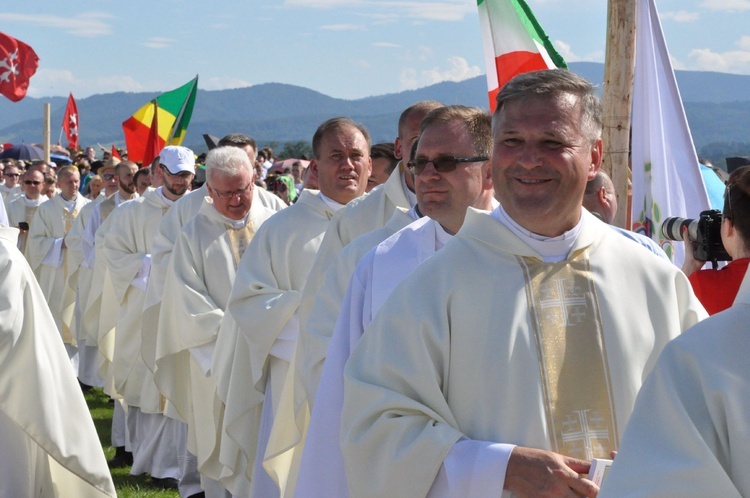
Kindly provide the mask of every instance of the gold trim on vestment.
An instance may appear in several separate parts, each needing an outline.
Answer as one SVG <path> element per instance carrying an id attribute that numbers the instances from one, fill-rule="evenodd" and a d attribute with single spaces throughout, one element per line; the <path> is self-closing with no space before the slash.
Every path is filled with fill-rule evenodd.
<path id="1" fill-rule="evenodd" d="M 246 225 L 240 228 L 234 228 L 228 225 L 227 226 L 227 230 L 230 241 L 235 270 L 239 268 L 239 263 L 243 255 L 254 235 L 256 231 L 251 220 Z"/>
<path id="2" fill-rule="evenodd" d="M 566 261 L 555 263 L 545 263 L 536 258 L 518 257 L 526 282 L 526 290 L 537 349 L 551 450 L 568 456 L 588 460 L 592 458 L 610 458 L 610 452 L 617 449 L 617 425 L 612 388 L 597 294 L 591 272 L 587 249 L 580 249 Z"/>

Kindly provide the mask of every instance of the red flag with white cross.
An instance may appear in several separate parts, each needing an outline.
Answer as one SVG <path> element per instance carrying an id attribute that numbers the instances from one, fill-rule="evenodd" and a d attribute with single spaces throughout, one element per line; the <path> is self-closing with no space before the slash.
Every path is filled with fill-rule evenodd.
<path id="1" fill-rule="evenodd" d="M 39 58 L 32 48 L 24 43 L 3 33 L 0 33 L 0 93 L 12 101 L 17 102 L 25 97 L 28 89 L 30 79 L 35 73 L 39 64 Z"/>
<path id="2" fill-rule="evenodd" d="M 76 102 L 71 92 L 68 100 L 65 113 L 63 119 L 62 127 L 68 140 L 68 148 L 75 150 L 78 150 L 79 146 L 79 120 Z"/>

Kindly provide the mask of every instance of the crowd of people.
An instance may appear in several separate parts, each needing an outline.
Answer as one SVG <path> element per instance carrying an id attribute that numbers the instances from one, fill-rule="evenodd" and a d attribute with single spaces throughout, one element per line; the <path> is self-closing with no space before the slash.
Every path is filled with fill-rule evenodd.
<path id="1" fill-rule="evenodd" d="M 86 150 L 65 166 L 4 162 L 0 226 L 0 391 L 0 496 L 115 496 L 108 467 L 129 466 L 132 475 L 149 474 L 155 486 L 178 489 L 181 497 L 226 497 L 741 496 L 750 493 L 744 462 L 749 441 L 750 370 L 743 353 L 750 340 L 742 325 L 750 313 L 750 281 L 743 280 L 750 252 L 744 211 L 750 209 L 750 168 L 729 176 L 723 208 L 722 239 L 734 262 L 707 277 L 691 255 L 681 271 L 650 238 L 610 225 L 618 206 L 609 177 L 602 171 L 601 104 L 591 84 L 565 69 L 518 75 L 499 92 L 494 114 L 472 107 L 421 100 L 402 111 L 393 144 L 373 144 L 365 126 L 343 116 L 323 121 L 312 136 L 312 157 L 275 162 L 273 151 L 238 132 L 226 136 L 204 156 L 182 146 L 166 146 L 150 166 Z M 80 391 L 99 387 L 115 401 L 111 440 L 117 455 L 106 463 Z M 731 272 L 733 294 L 722 301 L 730 309 L 709 318 L 703 303 L 714 295 L 705 282 L 723 282 Z M 615 460 L 602 485 L 588 476 L 592 462 Z M 47 178 L 55 178 L 50 198 L 45 195 Z"/>

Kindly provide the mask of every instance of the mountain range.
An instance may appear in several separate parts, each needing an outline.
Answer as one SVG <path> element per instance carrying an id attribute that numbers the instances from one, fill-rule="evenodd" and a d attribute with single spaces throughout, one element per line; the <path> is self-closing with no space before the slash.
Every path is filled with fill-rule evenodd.
<path id="1" fill-rule="evenodd" d="M 309 141 L 317 125 L 327 118 L 344 115 L 361 122 L 367 126 L 374 142 L 391 141 L 395 138 L 397 121 L 402 110 L 416 101 L 430 99 L 450 104 L 462 104 L 488 108 L 485 77 L 480 76 L 459 82 L 444 82 L 418 89 L 353 100 L 338 99 L 306 88 L 280 83 L 268 83 L 237 89 L 214 91 L 199 90 L 192 118 L 184 144 L 198 152 L 207 149 L 201 136 L 207 133 L 219 137 L 232 132 L 242 132 L 254 137 L 261 144 Z M 750 154 L 750 76 L 710 72 L 676 71 L 677 79 L 695 143 L 698 149 L 724 144 L 744 155 Z M 145 103 L 156 96 L 157 92 L 133 93 L 118 92 L 91 96 L 78 101 L 82 146 L 101 144 L 107 147 L 113 143 L 121 147 L 125 143 L 120 124 Z M 52 142 L 57 142 L 67 98 L 62 97 L 42 98 L 28 97 L 16 104 L 4 99 L 0 103 L 0 142 L 41 142 L 43 102 L 51 104 Z M 598 86 L 603 80 L 604 64 L 583 62 L 570 64 L 572 70 Z"/>

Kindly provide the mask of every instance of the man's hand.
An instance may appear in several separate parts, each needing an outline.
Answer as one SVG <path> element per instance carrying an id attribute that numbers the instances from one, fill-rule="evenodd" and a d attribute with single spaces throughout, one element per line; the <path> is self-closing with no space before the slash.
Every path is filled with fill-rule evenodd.
<path id="1" fill-rule="evenodd" d="M 513 449 L 510 457 L 506 473 L 505 488 L 518 497 L 533 497 L 542 498 L 551 497 L 595 497 L 600 489 L 592 482 L 578 475 L 587 474 L 591 463 L 547 451 L 518 446 Z"/>

